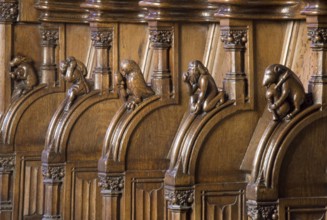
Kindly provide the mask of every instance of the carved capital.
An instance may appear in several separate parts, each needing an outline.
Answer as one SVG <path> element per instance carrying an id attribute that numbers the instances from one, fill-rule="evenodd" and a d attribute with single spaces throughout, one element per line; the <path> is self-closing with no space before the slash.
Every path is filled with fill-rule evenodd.
<path id="1" fill-rule="evenodd" d="M 65 175 L 65 170 L 64 166 L 49 166 L 43 165 L 42 168 L 42 174 L 44 178 L 44 182 L 52 182 L 50 183 L 57 182 L 62 182 Z"/>
<path id="2" fill-rule="evenodd" d="M 91 32 L 91 39 L 93 43 L 93 46 L 97 48 L 107 48 L 111 46 L 113 38 L 113 30 L 108 30 L 109 29 L 105 30 L 95 30 Z"/>
<path id="3" fill-rule="evenodd" d="M 173 31 L 171 30 L 150 30 L 150 41 L 153 45 L 155 47 L 171 47 L 173 38 Z"/>
<path id="4" fill-rule="evenodd" d="M 189 209 L 191 208 L 194 201 L 194 190 L 192 189 L 172 189 L 166 188 L 165 191 L 165 198 L 168 202 L 168 207 L 169 209 L 178 210 L 184 210 Z"/>
<path id="5" fill-rule="evenodd" d="M 278 219 L 278 215 L 277 204 L 275 203 L 258 203 L 254 201 L 248 201 L 247 204 L 247 213 L 249 217 L 251 217 L 252 220 L 276 220 Z"/>
<path id="6" fill-rule="evenodd" d="M 41 31 L 41 45 L 44 46 L 56 46 L 59 38 L 59 31 L 56 29 L 50 29 L 42 28 Z"/>
<path id="7" fill-rule="evenodd" d="M 15 22 L 18 16 L 18 3 L 16 2 L 0 2 L 0 22 Z"/>
<path id="8" fill-rule="evenodd" d="M 14 169 L 15 165 L 15 156 L 13 155 L 0 155 L 0 171 L 12 171 Z"/>
<path id="9" fill-rule="evenodd" d="M 232 27 L 234 28 L 228 27 L 222 27 L 221 30 L 221 40 L 224 44 L 224 48 L 227 49 L 245 49 L 245 46 L 247 42 L 247 28 L 242 27 L 238 28 Z"/>
<path id="10" fill-rule="evenodd" d="M 99 175 L 99 181 L 98 185 L 101 189 L 101 192 L 107 194 L 121 194 L 124 187 L 124 177 L 122 176 L 113 176 L 103 175 Z"/>
<path id="11" fill-rule="evenodd" d="M 311 42 L 311 48 L 319 50 L 320 49 L 327 49 L 327 28 L 315 27 L 309 27 L 308 30 L 308 38 Z"/>

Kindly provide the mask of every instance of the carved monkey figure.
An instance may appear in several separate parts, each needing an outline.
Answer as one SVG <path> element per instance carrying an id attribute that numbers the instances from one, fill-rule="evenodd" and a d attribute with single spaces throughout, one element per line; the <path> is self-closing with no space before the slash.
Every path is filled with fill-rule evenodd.
<path id="1" fill-rule="evenodd" d="M 132 110 L 140 103 L 145 99 L 155 94 L 153 90 L 148 86 L 147 86 L 140 68 L 135 61 L 131 60 L 123 60 L 120 65 L 120 72 L 116 73 L 116 79 L 119 90 L 120 97 L 125 100 L 127 109 Z"/>
<path id="2" fill-rule="evenodd" d="M 78 96 L 89 93 L 90 91 L 90 86 L 85 78 L 87 74 L 87 70 L 85 66 L 82 62 L 75 59 L 75 57 L 68 57 L 68 58 L 60 63 L 60 69 L 61 73 L 64 77 L 65 81 L 70 82 L 68 83 L 73 83 L 71 87 L 68 89 L 66 97 L 67 101 L 66 105 L 64 110 L 67 111 L 69 110 L 73 102 L 76 98 Z"/>
<path id="3" fill-rule="evenodd" d="M 12 98 L 15 99 L 25 94 L 31 90 L 36 86 L 38 82 L 38 78 L 36 73 L 32 65 L 32 60 L 29 58 L 24 56 L 18 55 L 11 60 L 10 65 L 15 70 L 12 72 L 10 72 L 10 76 L 14 81 L 14 88 Z"/>
<path id="4" fill-rule="evenodd" d="M 218 89 L 213 78 L 209 73 L 207 68 L 203 65 L 201 61 L 195 60 L 189 63 L 187 72 L 183 74 L 183 80 L 187 85 L 189 90 L 190 98 L 190 104 L 191 112 L 198 115 L 201 111 L 208 112 L 215 108 L 216 106 L 225 103 L 225 93 L 222 91 L 218 91 Z"/>
<path id="5" fill-rule="evenodd" d="M 285 118 L 287 120 L 292 119 L 295 115 L 301 111 L 301 105 L 304 103 L 306 96 L 304 88 L 300 80 L 295 73 L 285 66 L 278 64 L 273 64 L 266 68 L 263 80 L 263 86 L 265 86 L 267 90 L 266 92 L 266 96 L 268 100 L 268 106 L 269 110 L 273 113 L 273 120 L 277 120 Z"/>

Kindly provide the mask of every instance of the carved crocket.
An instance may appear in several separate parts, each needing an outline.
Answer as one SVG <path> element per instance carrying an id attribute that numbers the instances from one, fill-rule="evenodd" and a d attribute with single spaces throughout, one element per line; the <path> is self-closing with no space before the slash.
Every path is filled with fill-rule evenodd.
<path id="1" fill-rule="evenodd" d="M 24 56 L 18 55 L 11 60 L 10 65 L 15 70 L 12 72 L 10 72 L 10 76 L 14 81 L 14 88 L 12 96 L 13 100 L 25 94 L 31 90 L 36 86 L 38 82 L 38 78 L 36 73 L 32 65 L 32 60 L 29 58 Z"/>
<path id="2" fill-rule="evenodd" d="M 90 92 L 90 86 L 86 79 L 85 78 L 87 74 L 87 70 L 84 64 L 81 62 L 75 59 L 75 57 L 68 57 L 68 58 L 60 63 L 60 70 L 66 82 L 73 83 L 71 87 L 68 89 L 66 97 L 67 101 L 66 105 L 64 110 L 67 111 L 69 110 L 76 97 Z"/>
<path id="3" fill-rule="evenodd" d="M 265 86 L 267 90 L 266 93 L 266 97 L 268 101 L 268 108 L 273 114 L 273 120 L 279 120 L 284 119 L 288 120 L 292 119 L 295 115 L 301 111 L 301 106 L 304 102 L 306 98 L 305 90 L 300 80 L 295 73 L 285 66 L 278 64 L 273 64 L 266 68 L 263 80 L 263 86 Z"/>
<path id="4" fill-rule="evenodd" d="M 190 98 L 190 109 L 192 113 L 197 114 L 204 112 L 208 112 L 212 110 L 217 106 L 222 105 L 225 101 L 225 94 L 223 91 L 219 91 L 212 76 L 209 73 L 206 67 L 198 60 L 194 60 L 189 63 L 188 70 L 187 72 L 183 74 L 183 80 L 187 85 L 189 90 Z"/>
<path id="5" fill-rule="evenodd" d="M 155 94 L 153 90 L 148 86 L 147 86 L 140 68 L 133 60 L 123 60 L 120 65 L 120 72 L 116 73 L 116 79 L 119 90 L 120 97 L 125 100 L 127 109 L 132 110 L 140 103 L 145 99 Z"/>

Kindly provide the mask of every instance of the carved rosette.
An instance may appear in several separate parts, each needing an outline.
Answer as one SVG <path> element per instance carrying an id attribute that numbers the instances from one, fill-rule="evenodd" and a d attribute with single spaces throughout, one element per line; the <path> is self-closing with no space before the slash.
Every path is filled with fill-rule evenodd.
<path id="1" fill-rule="evenodd" d="M 14 169 L 15 165 L 15 156 L 13 155 L 0 155 L 0 171 L 12 171 Z"/>
<path id="2" fill-rule="evenodd" d="M 113 30 L 98 30 L 96 31 L 92 31 L 91 34 L 91 39 L 93 43 L 93 46 L 97 48 L 108 48 L 111 46 L 113 38 Z"/>
<path id="3" fill-rule="evenodd" d="M 0 22 L 15 22 L 17 20 L 18 14 L 18 3 L 16 2 L 0 2 Z"/>
<path id="4" fill-rule="evenodd" d="M 191 208 L 194 200 L 194 190 L 192 189 L 187 189 L 183 190 L 179 189 L 165 189 L 165 198 L 168 202 L 168 208 L 174 210 L 186 210 Z"/>
<path id="5" fill-rule="evenodd" d="M 117 194 L 121 194 L 124 187 L 124 177 L 122 176 L 115 176 L 99 175 L 99 179 L 98 186 L 101 188 L 101 192 L 107 194 L 112 194 L 116 195 Z"/>
<path id="6" fill-rule="evenodd" d="M 314 50 L 326 49 L 327 47 L 327 28 L 315 27 L 309 27 L 308 30 L 308 38 L 311 42 L 311 47 Z"/>
<path id="7" fill-rule="evenodd" d="M 154 47 L 158 47 L 163 48 L 163 47 L 168 48 L 166 47 L 171 47 L 173 38 L 173 31 L 169 30 L 150 30 L 150 34 L 149 38 L 151 43 L 152 43 Z"/>
<path id="8" fill-rule="evenodd" d="M 58 30 L 50 29 L 41 29 L 41 46 L 51 46 L 55 47 L 59 38 L 59 34 Z"/>
<path id="9" fill-rule="evenodd" d="M 44 178 L 44 182 L 52 182 L 50 183 L 58 182 L 62 182 L 65 175 L 65 170 L 64 166 L 44 166 L 43 164 L 42 169 L 42 174 Z"/>
<path id="10" fill-rule="evenodd" d="M 233 28 L 227 27 L 229 28 L 222 28 L 221 31 L 221 40 L 224 44 L 224 48 L 227 49 L 245 49 L 245 46 L 247 42 L 247 29 L 245 28 Z"/>
<path id="11" fill-rule="evenodd" d="M 257 203 L 253 201 L 248 201 L 247 204 L 247 213 L 249 217 L 251 217 L 252 220 L 278 220 L 278 214 L 277 207 L 276 203 Z"/>

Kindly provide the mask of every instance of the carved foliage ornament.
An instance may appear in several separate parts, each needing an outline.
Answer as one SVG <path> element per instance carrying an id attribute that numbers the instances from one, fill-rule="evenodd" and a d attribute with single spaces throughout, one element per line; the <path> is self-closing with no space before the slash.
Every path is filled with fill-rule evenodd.
<path id="1" fill-rule="evenodd" d="M 110 47 L 112 42 L 113 37 L 113 33 L 112 30 L 109 30 L 105 31 L 92 31 L 91 34 L 91 39 L 93 42 L 93 46 L 98 47 Z"/>
<path id="2" fill-rule="evenodd" d="M 41 32 L 42 46 L 52 45 L 56 45 L 59 38 L 59 34 L 58 30 L 50 29 L 42 29 Z"/>
<path id="3" fill-rule="evenodd" d="M 245 48 L 245 44 L 247 43 L 247 29 L 231 29 L 227 28 L 229 29 L 222 29 L 221 32 L 221 40 L 224 44 L 224 47 L 228 49 L 229 47 L 230 49 L 237 48 Z"/>
<path id="4" fill-rule="evenodd" d="M 123 188 L 124 188 L 124 178 L 121 176 L 113 176 L 99 175 L 99 182 L 98 184 L 101 189 L 101 191 L 104 191 L 116 194 L 119 193 L 121 193 Z"/>
<path id="5" fill-rule="evenodd" d="M 18 15 L 18 3 L 12 2 L 0 2 L 0 22 L 12 22 L 16 20 Z"/>
<path id="6" fill-rule="evenodd" d="M 308 38 L 311 42 L 311 46 L 314 47 L 320 47 L 327 43 L 327 28 L 308 28 Z"/>
<path id="7" fill-rule="evenodd" d="M 14 168 L 15 164 L 15 158 L 14 156 L 10 156 L 0 155 L 0 170 L 12 170 Z"/>
<path id="8" fill-rule="evenodd" d="M 55 166 L 51 167 L 47 166 L 42 166 L 42 172 L 44 179 L 45 182 L 61 182 L 65 175 L 65 170 L 63 166 Z"/>
<path id="9" fill-rule="evenodd" d="M 191 208 L 192 205 L 194 200 L 194 191 L 192 190 L 167 190 L 166 188 L 165 194 L 165 198 L 168 202 L 168 207 L 171 209 L 187 209 Z"/>
<path id="10" fill-rule="evenodd" d="M 170 30 L 150 30 L 150 42 L 156 45 L 160 45 L 171 46 L 173 37 L 173 32 Z"/>
<path id="11" fill-rule="evenodd" d="M 277 208 L 275 205 L 267 205 L 249 204 L 248 202 L 247 207 L 247 214 L 254 220 L 260 219 L 267 220 L 276 220 L 278 219 L 278 215 Z"/>

